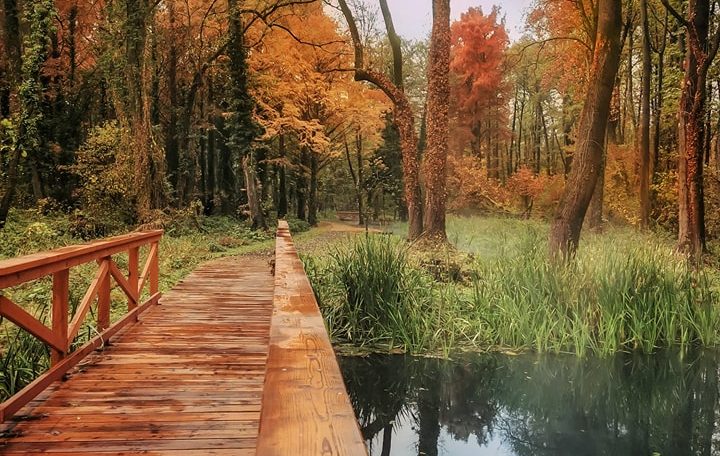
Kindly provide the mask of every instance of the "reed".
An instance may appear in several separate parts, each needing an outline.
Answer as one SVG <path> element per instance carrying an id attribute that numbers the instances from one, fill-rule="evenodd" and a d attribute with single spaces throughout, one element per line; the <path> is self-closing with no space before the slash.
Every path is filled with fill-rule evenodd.
<path id="1" fill-rule="evenodd" d="M 451 219 L 450 239 L 476 256 L 458 255 L 471 278 L 464 282 L 438 283 L 436 271 L 429 274 L 415 257 L 427 258 L 427 252 L 418 255 L 402 240 L 373 235 L 358 237 L 346 247 L 338 247 L 331 255 L 307 260 L 310 277 L 334 338 L 340 344 L 428 353 L 447 352 L 458 349 L 509 349 L 545 352 L 572 352 L 582 356 L 588 353 L 608 356 L 619 351 L 652 352 L 665 347 L 720 346 L 720 310 L 717 304 L 717 278 L 711 270 L 696 270 L 661 237 L 624 230 L 614 230 L 585 238 L 576 258 L 568 263 L 549 262 L 545 227 L 538 222 L 527 223 L 511 220 Z"/>

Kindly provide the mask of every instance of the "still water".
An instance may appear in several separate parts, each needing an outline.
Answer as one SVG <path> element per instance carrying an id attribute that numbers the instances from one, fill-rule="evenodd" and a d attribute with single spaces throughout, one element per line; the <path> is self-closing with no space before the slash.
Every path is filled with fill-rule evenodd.
<path id="1" fill-rule="evenodd" d="M 526 355 L 464 355 L 448 361 L 400 356 L 351 357 L 339 360 L 346 384 L 371 455 L 375 456 L 438 455 L 469 456 L 590 456 L 601 455 L 624 456 L 720 456 L 720 355 L 714 352 L 700 352 L 682 357 L 669 353 L 654 356 L 620 355 L 610 359 L 580 359 L 574 356 Z"/>

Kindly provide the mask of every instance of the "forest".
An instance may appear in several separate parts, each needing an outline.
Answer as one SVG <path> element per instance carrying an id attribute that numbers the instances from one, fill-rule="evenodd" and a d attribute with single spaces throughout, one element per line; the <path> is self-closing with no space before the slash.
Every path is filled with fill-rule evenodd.
<path id="1" fill-rule="evenodd" d="M 370 455 L 458 454 L 482 447 L 486 454 L 638 454 L 675 456 L 720 454 L 717 436 L 720 411 L 720 63 L 720 0 L 495 0 L 326 0 L 0 0 L 0 401 L 0 422 L 7 418 L 5 405 L 76 353 L 105 350 L 103 335 L 119 322 L 133 324 L 146 305 L 170 311 L 159 295 L 215 277 L 223 290 L 195 286 L 209 296 L 176 300 L 196 329 L 172 342 L 171 372 L 182 355 L 198 363 L 262 359 L 257 308 L 249 311 L 251 348 L 224 339 L 245 332 L 226 323 L 218 336 L 212 332 L 220 319 L 240 314 L 217 296 L 248 294 L 256 306 L 263 298 L 277 307 L 274 251 L 278 221 L 287 221 L 294 240 L 277 237 L 298 250 L 293 270 L 307 285 L 303 303 L 316 300 L 325 325 L 315 323 L 342 374 L 322 373 L 344 383 Z M 125 234 L 144 237 L 147 243 L 112 252 L 41 275 L 21 274 L 11 267 L 27 255 Z M 202 413 L 216 412 L 205 396 L 220 389 L 214 383 L 218 368 L 203 364 L 208 379 L 189 367 L 185 376 L 202 387 Z M 148 338 L 162 345 L 183 325 L 156 313 L 155 321 L 166 325 Z M 191 397 L 169 389 L 156 398 L 135 389 L 141 403 Z M 258 289 L 229 291 L 230 277 L 239 277 Z M 224 344 L 206 357 L 198 337 Z M 7 438 L 44 438 L 10 434 L 0 427 L 0 454 Z M 106 399 L 100 390 L 88 392 L 92 408 Z M 254 367 L 262 388 L 267 359 Z M 172 432 L 195 432 L 184 423 Z"/>
<path id="2" fill-rule="evenodd" d="M 395 21 L 408 11 L 387 0 L 92 0 L 3 0 L 0 11 L 0 256 L 5 258 L 141 229 L 164 228 L 163 288 L 169 288 L 204 259 L 269 248 L 277 219 L 288 219 L 294 232 L 311 229 L 304 262 L 333 340 L 340 346 L 448 354 L 457 348 L 503 348 L 608 355 L 627 349 L 650 353 L 667 346 L 715 346 L 719 341 L 717 241 L 720 235 L 720 84 L 717 54 L 720 46 L 720 2 L 696 0 L 534 0 L 527 3 L 522 24 L 508 25 L 509 2 L 457 11 L 450 0 L 428 0 L 428 28 L 417 38 L 401 37 Z M 326 237 L 334 224 L 363 226 L 367 235 L 350 240 Z M 28 301 L 50 292 L 48 284 L 15 291 Z M 31 362 L 44 366 L 48 353 L 39 351 Z"/>
<path id="3" fill-rule="evenodd" d="M 720 160 L 720 89 L 715 62 L 719 40 L 717 1 L 651 1 L 536 0 L 528 10 L 522 35 L 511 42 L 501 5 L 488 10 L 473 6 L 451 22 L 449 1 L 433 1 L 432 32 L 423 40 L 407 40 L 397 35 L 388 2 L 285 0 L 229 1 L 129 0 L 122 2 L 4 0 L 0 14 L 3 25 L 0 60 L 1 227 L 14 211 L 65 212 L 83 238 L 99 236 L 146 224 L 162 225 L 181 211 L 246 219 L 253 228 L 268 229 L 270 220 L 290 216 L 315 226 L 322 215 L 356 210 L 361 224 L 408 219 L 408 238 L 446 239 L 445 213 L 485 213 L 550 219 L 552 251 L 571 253 L 579 242 L 581 228 L 595 229 L 607 222 L 676 234 L 678 248 L 697 260 L 706 251 L 720 224 L 715 218 Z"/>

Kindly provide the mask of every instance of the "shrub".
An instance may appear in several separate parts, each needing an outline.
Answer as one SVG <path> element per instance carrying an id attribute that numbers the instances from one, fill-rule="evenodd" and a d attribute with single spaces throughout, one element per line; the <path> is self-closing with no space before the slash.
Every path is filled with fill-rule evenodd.
<path id="1" fill-rule="evenodd" d="M 77 194 L 81 210 L 77 215 L 79 235 L 88 230 L 94 234 L 104 235 L 124 229 L 135 221 L 136 216 L 135 209 L 136 190 L 133 184 L 135 180 L 133 170 L 131 153 L 132 141 L 128 130 L 119 126 L 116 122 L 109 122 L 92 130 L 89 137 L 76 153 L 76 163 L 67 168 L 79 179 Z"/>

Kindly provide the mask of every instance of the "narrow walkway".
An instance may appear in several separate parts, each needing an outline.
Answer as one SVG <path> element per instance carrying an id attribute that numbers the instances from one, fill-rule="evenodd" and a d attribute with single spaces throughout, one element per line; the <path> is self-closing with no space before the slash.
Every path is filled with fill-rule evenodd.
<path id="1" fill-rule="evenodd" d="M 273 277 L 266 259 L 254 257 L 222 259 L 202 266 L 161 299 L 161 305 L 152 307 L 140 316 L 140 322 L 120 332 L 102 354 L 88 358 L 70 376 L 70 380 L 49 388 L 17 414 L 13 420 L 0 425 L 0 455 L 50 453 L 63 455 L 91 453 L 162 455 L 255 455 L 267 358 L 273 298 Z"/>

